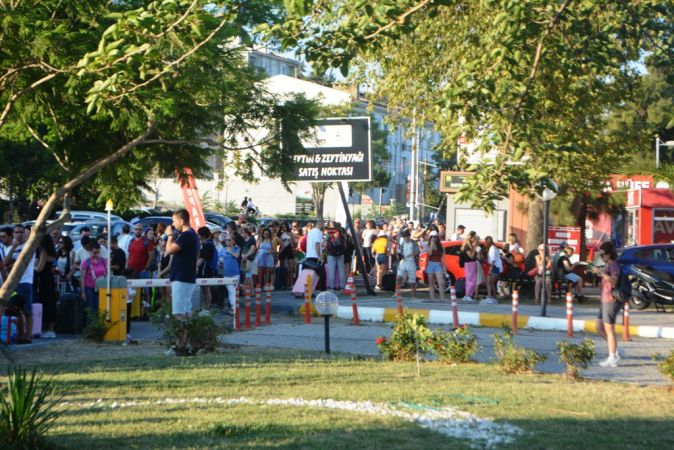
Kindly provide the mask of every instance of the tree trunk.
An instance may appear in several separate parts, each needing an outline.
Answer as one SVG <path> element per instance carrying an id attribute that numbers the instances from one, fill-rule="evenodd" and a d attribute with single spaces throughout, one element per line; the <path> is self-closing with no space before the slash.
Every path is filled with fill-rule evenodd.
<path id="1" fill-rule="evenodd" d="M 37 248 L 42 237 L 48 232 L 64 223 L 69 217 L 68 208 L 64 208 L 64 212 L 58 220 L 47 226 L 47 221 L 60 201 L 66 197 L 72 190 L 93 176 L 99 171 L 120 159 L 132 149 L 142 144 L 154 130 L 155 126 L 154 122 L 150 122 L 147 129 L 137 138 L 121 147 L 111 154 L 94 162 L 80 174 L 66 183 L 50 196 L 38 216 L 28 239 L 13 266 L 7 278 L 0 288 L 0 302 L 5 304 L 18 285 L 25 270 Z"/>
<path id="2" fill-rule="evenodd" d="M 529 251 L 537 248 L 539 244 L 543 243 L 543 203 L 541 199 L 535 196 L 529 203 L 528 214 L 528 227 L 525 248 Z"/>
<path id="3" fill-rule="evenodd" d="M 314 210 L 317 220 L 323 220 L 324 204 L 325 193 L 332 183 L 315 182 L 317 183 L 312 183 L 312 201 L 314 206 Z"/>

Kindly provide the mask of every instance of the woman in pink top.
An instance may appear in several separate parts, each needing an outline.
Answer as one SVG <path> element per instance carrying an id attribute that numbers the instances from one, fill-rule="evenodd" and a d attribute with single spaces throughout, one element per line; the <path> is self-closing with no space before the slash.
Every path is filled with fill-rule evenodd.
<path id="1" fill-rule="evenodd" d="M 83 261 L 80 268 L 81 276 L 80 284 L 83 288 L 81 293 L 82 299 L 86 302 L 85 307 L 89 307 L 92 315 L 96 314 L 98 310 L 98 301 L 95 290 L 96 279 L 102 278 L 107 275 L 107 264 L 105 259 L 100 257 L 100 245 L 94 241 L 92 248 L 90 257 Z"/>
<path id="2" fill-rule="evenodd" d="M 617 255 L 614 246 L 608 242 L 603 244 L 598 252 L 605 264 L 603 268 L 594 268 L 594 272 L 601 276 L 601 304 L 599 314 L 597 320 L 597 330 L 599 334 L 607 340 L 609 352 L 608 358 L 599 364 L 603 367 L 616 367 L 620 358 L 617 347 L 617 342 L 615 334 L 615 326 L 616 318 L 623 306 L 622 302 L 617 302 L 612 294 L 612 290 L 616 287 L 620 275 L 621 269 L 617 261 Z"/>

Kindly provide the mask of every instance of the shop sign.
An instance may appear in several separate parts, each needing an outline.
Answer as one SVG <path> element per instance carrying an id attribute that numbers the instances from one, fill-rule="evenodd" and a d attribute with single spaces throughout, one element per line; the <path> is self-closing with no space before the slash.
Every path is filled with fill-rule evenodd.
<path id="1" fill-rule="evenodd" d="M 580 244 L 581 240 L 580 227 L 548 227 L 548 244 L 551 254 L 557 253 L 562 243 L 566 243 L 566 245 L 574 248 L 574 255 L 580 255 Z"/>
<path id="2" fill-rule="evenodd" d="M 653 243 L 657 244 L 674 242 L 674 209 L 655 209 L 653 212 Z"/>
<path id="3" fill-rule="evenodd" d="M 447 193 L 455 193 L 466 184 L 465 182 L 466 178 L 472 175 L 470 172 L 446 171 L 442 171 L 440 179 L 440 192 Z"/>

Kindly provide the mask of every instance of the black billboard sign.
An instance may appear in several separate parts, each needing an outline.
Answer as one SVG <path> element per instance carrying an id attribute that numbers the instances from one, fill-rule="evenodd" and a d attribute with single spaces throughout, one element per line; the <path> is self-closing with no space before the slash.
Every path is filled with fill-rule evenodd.
<path id="1" fill-rule="evenodd" d="M 294 156 L 294 161 L 296 165 L 295 180 L 300 181 L 321 182 L 344 181 L 370 181 L 372 169 L 370 137 L 370 117 L 350 117 L 340 118 L 320 119 L 315 129 L 315 140 L 303 143 L 307 154 Z"/>

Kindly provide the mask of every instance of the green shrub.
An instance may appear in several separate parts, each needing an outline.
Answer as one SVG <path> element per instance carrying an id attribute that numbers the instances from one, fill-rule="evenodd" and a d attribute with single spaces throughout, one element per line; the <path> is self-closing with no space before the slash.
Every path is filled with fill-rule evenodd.
<path id="1" fill-rule="evenodd" d="M 564 363 L 566 367 L 566 376 L 570 379 L 578 379 L 579 375 L 579 366 L 583 368 L 587 368 L 596 354 L 594 341 L 585 338 L 580 344 L 574 344 L 564 341 L 559 341 L 557 345 L 559 353 L 559 360 Z"/>
<path id="2" fill-rule="evenodd" d="M 399 316 L 394 325 L 390 338 L 380 337 L 376 340 L 380 353 L 385 360 L 396 361 L 412 361 L 416 359 L 421 359 L 427 352 L 431 351 L 432 333 L 427 324 L 426 319 L 422 316 L 415 314 L 412 315 L 405 313 Z"/>
<path id="3" fill-rule="evenodd" d="M 434 331 L 431 340 L 431 346 L 433 351 L 441 362 L 452 364 L 457 364 L 471 362 L 473 357 L 480 349 L 476 336 L 468 326 L 463 326 L 449 333 L 439 329 Z"/>
<path id="4" fill-rule="evenodd" d="M 210 352 L 214 351 L 218 343 L 218 337 L 226 331 L 226 328 L 215 323 L 212 317 L 208 311 L 202 311 L 183 320 L 176 320 L 172 315 L 165 323 L 165 335 L 170 346 L 171 344 L 177 355 L 184 356 L 190 356 L 195 355 L 200 352 Z M 186 332 L 186 343 L 182 345 L 180 337 Z"/>
<path id="5" fill-rule="evenodd" d="M 672 381 L 674 381 L 674 350 L 671 350 L 669 354 L 658 363 L 658 368 L 662 374 L 669 378 Z"/>
<path id="6" fill-rule="evenodd" d="M 509 327 L 504 327 L 505 331 L 503 335 L 494 334 L 494 350 L 496 355 L 496 359 L 502 370 L 506 373 L 530 373 L 534 372 L 535 366 L 540 363 L 545 361 L 547 357 L 541 353 L 521 347 L 516 346 L 513 341 L 513 337 Z"/>
<path id="7" fill-rule="evenodd" d="M 106 320 L 106 311 L 100 311 L 98 312 L 92 317 L 91 309 L 87 308 L 86 313 L 88 323 L 83 330 L 83 335 L 85 339 L 96 342 L 102 342 L 107 332 L 118 322 L 111 322 Z"/>
<path id="8" fill-rule="evenodd" d="M 8 380 L 7 385 L 0 395 L 0 449 L 31 449 L 54 448 L 46 441 L 45 436 L 54 421 L 63 411 L 55 411 L 55 406 L 60 400 L 60 396 L 54 397 L 54 385 L 51 379 L 45 380 L 33 370 L 30 374 L 23 369 L 10 367 L 8 371 Z"/>

